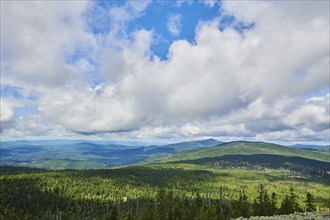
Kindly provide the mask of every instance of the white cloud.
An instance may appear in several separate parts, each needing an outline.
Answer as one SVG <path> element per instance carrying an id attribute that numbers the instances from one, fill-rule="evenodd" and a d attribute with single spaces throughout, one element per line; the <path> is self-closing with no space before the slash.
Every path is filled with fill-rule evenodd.
<path id="1" fill-rule="evenodd" d="M 273 12 L 273 7 L 274 3 L 269 1 L 257 1 L 259 2 L 254 1 L 248 2 L 250 1 L 222 1 L 222 10 L 226 13 L 230 15 L 234 15 L 237 19 L 247 22 L 255 22 L 253 21 L 259 22 L 261 19 L 266 17 L 264 16 Z"/>
<path id="2" fill-rule="evenodd" d="M 231 26 L 220 32 L 219 26 L 222 16 L 210 21 L 200 22 L 195 31 L 196 35 L 194 44 L 184 40 L 175 40 L 169 49 L 168 60 L 162 61 L 152 53 L 150 48 L 157 33 L 140 28 L 129 35 L 126 29 L 128 23 L 143 14 L 148 3 L 127 2 L 123 5 L 103 11 L 102 15 L 113 18 L 109 31 L 97 36 L 87 32 L 81 13 L 93 4 L 76 3 L 69 9 L 60 4 L 34 3 L 28 6 L 21 3 L 2 3 L 7 10 L 1 24 L 4 28 L 1 33 L 6 58 L 1 67 L 4 72 L 2 84 L 21 86 L 26 93 L 35 92 L 39 98 L 33 102 L 40 110 L 35 115 L 18 120 L 11 126 L 2 131 L 9 136 L 24 134 L 24 126 L 28 125 L 30 135 L 36 134 L 38 130 L 51 135 L 61 134 L 71 135 L 75 132 L 82 134 L 96 134 L 115 136 L 120 131 L 120 136 L 145 138 L 196 137 L 214 136 L 226 139 L 245 138 L 261 140 L 303 140 L 328 141 L 329 121 L 329 94 L 308 100 L 301 98 L 328 89 L 329 75 L 329 12 L 322 9 L 326 3 L 315 3 L 310 14 L 306 3 L 264 2 L 255 2 L 251 3 L 224 1 L 222 8 L 227 14 L 233 14 L 239 21 L 256 23 L 253 28 L 244 32 L 243 36 Z M 64 62 L 62 46 L 69 51 L 80 49 L 91 52 L 90 57 L 80 59 L 72 63 Z M 168 29 L 174 35 L 180 34 L 182 17 L 178 15 L 171 15 L 168 21 Z M 97 73 L 99 71 L 104 82 L 94 88 L 85 75 L 89 72 Z M 5 116 L 3 120 L 14 121 L 14 109 L 6 106 L 3 111 Z M 18 18 L 12 15 L 22 11 Z M 35 15 L 31 12 L 41 11 Z M 315 12 L 321 8 L 320 14 Z M 53 4 L 59 8 L 53 8 Z"/>
<path id="3" fill-rule="evenodd" d="M 137 70 L 145 65 L 151 53 L 150 48 L 152 41 L 153 32 L 142 29 L 134 32 L 132 37 L 132 41 L 124 43 L 120 48 L 116 48 L 110 47 L 104 50 L 101 56 L 101 73 L 104 78 L 113 83 L 117 83 L 122 80 L 129 75 L 135 75 Z"/>
<path id="4" fill-rule="evenodd" d="M 208 7 L 212 8 L 213 7 L 216 5 L 220 5 L 220 0 L 201 0 L 199 1 Z"/>
<path id="5" fill-rule="evenodd" d="M 20 107 L 24 106 L 24 103 L 11 97 L 7 97 L 5 98 L 1 97 L 0 104 L 0 130 L 1 132 L 4 131 L 4 130 L 12 127 L 15 126 L 16 117 L 15 114 L 15 109 Z"/>
<path id="6" fill-rule="evenodd" d="M 177 36 L 180 34 L 182 26 L 182 16 L 179 14 L 173 14 L 171 15 L 170 15 L 167 22 L 167 26 L 168 30 L 172 35 Z"/>
<path id="7" fill-rule="evenodd" d="M 330 124 L 329 116 L 329 102 L 330 98 L 329 93 L 327 95 L 321 98 L 317 99 L 313 99 L 305 101 L 305 102 L 286 116 L 283 120 L 285 122 L 289 125 L 295 128 L 309 128 L 315 131 L 321 131 L 329 129 L 329 122 Z"/>
<path id="8" fill-rule="evenodd" d="M 14 74 L 21 80 L 28 81 L 32 83 L 44 83 L 48 85 L 53 85 L 65 83 L 72 78 L 80 77 L 78 73 L 73 72 L 65 61 L 67 55 L 74 52 L 75 48 L 80 45 L 80 50 L 87 50 L 87 48 L 96 43 L 94 37 L 90 34 L 84 31 L 84 24 L 82 14 L 87 6 L 87 2 L 24 2 L 6 1 L 1 3 L 2 7 L 1 32 L 2 50 L 4 54 L 3 58 L 6 65 L 5 71 L 2 71 L 2 77 L 10 77 Z"/>
<path id="9" fill-rule="evenodd" d="M 63 126 L 71 130 L 82 133 L 104 132 L 137 129 L 136 124 L 135 116 L 130 102 L 117 96 L 116 91 L 110 91 L 109 89 L 101 90 L 78 89 L 66 88 L 64 92 L 62 88 L 50 91 L 47 91 L 47 97 L 43 97 L 40 101 L 40 107 L 39 109 L 44 119 Z"/>
<path id="10" fill-rule="evenodd" d="M 10 122 L 14 119 L 14 115 L 13 104 L 12 104 L 7 101 L 3 99 L 1 99 L 0 116 L 0 122 L 1 124 L 5 124 Z"/>
<path id="11" fill-rule="evenodd" d="M 128 22 L 136 18 L 141 16 L 144 12 L 146 8 L 150 3 L 152 1 L 146 0 L 148 1 L 126 1 L 124 5 L 122 6 L 118 6 L 110 8 L 108 12 L 108 16 L 110 16 L 111 20 L 111 28 L 110 32 L 116 36 L 117 34 L 124 35 L 119 37 L 125 37 L 126 26 Z"/>

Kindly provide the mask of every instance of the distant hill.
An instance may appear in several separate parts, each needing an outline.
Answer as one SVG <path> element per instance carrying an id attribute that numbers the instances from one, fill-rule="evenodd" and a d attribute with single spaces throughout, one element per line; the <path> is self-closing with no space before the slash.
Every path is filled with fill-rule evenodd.
<path id="1" fill-rule="evenodd" d="M 290 147 L 297 148 L 309 149 L 314 150 L 312 149 L 325 150 L 330 150 L 330 145 L 314 145 L 298 144 L 293 144 L 295 145 L 291 145 Z"/>
<path id="2" fill-rule="evenodd" d="M 147 151 L 153 149 L 159 148 L 161 147 L 163 149 L 172 149 L 176 152 L 179 152 L 192 149 L 210 147 L 215 146 L 220 144 L 224 143 L 224 142 L 216 140 L 217 139 L 204 139 L 206 140 L 192 141 L 182 142 L 171 144 L 160 146 L 153 146 L 145 147 L 146 152 Z"/>
<path id="3" fill-rule="evenodd" d="M 313 149 L 301 149 L 268 143 L 258 142 L 243 142 L 245 141 L 227 143 L 212 139 L 205 139 L 207 140 L 190 141 L 164 145 L 143 146 L 135 145 L 135 146 L 111 143 L 111 141 L 106 141 L 102 142 L 96 141 L 69 141 L 63 140 L 31 141 L 1 142 L 0 154 L 1 158 L 0 162 L 0 166 L 25 166 L 49 169 L 91 169 L 112 167 L 116 167 L 133 164 L 153 162 L 164 162 L 182 160 L 190 160 L 227 155 L 240 155 L 267 154 L 287 156 L 295 156 L 322 161 L 329 161 L 329 152 L 325 150 Z"/>
<path id="4" fill-rule="evenodd" d="M 257 154 L 249 155 L 236 154 L 228 155 L 213 157 L 208 157 L 199 159 L 191 160 L 182 160 L 177 163 L 185 163 L 198 165 L 222 169 L 240 169 L 259 170 L 270 169 L 283 170 L 283 169 L 316 176 L 330 177 L 330 163 L 328 162 L 311 159 L 295 156 L 287 156 L 268 154 Z"/>
<path id="5" fill-rule="evenodd" d="M 177 213 L 179 219 L 227 219 L 242 216 L 243 211 L 247 213 L 245 217 L 258 214 L 259 206 L 254 203 L 264 188 L 262 199 L 271 194 L 275 205 L 271 214 L 288 213 L 281 207 L 285 198 L 295 197 L 296 203 L 303 209 L 307 192 L 311 192 L 315 199 L 315 204 L 318 211 L 328 211 L 330 206 L 329 196 L 330 176 L 330 153 L 325 150 L 298 149 L 270 143 L 244 141 L 225 143 L 212 139 L 159 146 L 141 146 L 131 147 L 122 145 L 100 144 L 89 142 L 72 143 L 61 145 L 34 145 L 33 143 L 1 146 L 0 186 L 0 219 L 136 219 L 160 219 L 159 216 L 174 216 L 173 213 Z M 157 155 L 159 163 L 140 164 Z M 118 168 L 102 169 L 117 166 L 123 166 Z M 275 219 L 285 219 L 282 215 Z M 45 169 L 61 169 L 57 171 Z M 73 169 L 89 169 L 87 170 L 71 170 Z M 47 168 L 38 169 L 30 167 Z"/>
<path id="6" fill-rule="evenodd" d="M 130 145 L 120 144 L 126 142 L 100 141 L 70 140 L 39 140 L 15 141 L 1 142 L 0 155 L 1 157 L 0 166 L 14 166 L 12 165 L 26 166 L 49 169 L 92 169 L 110 167 L 114 167 L 145 162 L 151 157 L 156 156 L 160 158 L 175 153 L 190 149 L 201 148 L 212 146 L 223 143 L 214 139 L 208 139 L 199 141 L 183 142 L 160 146 L 152 146 Z"/>
<path id="7" fill-rule="evenodd" d="M 196 149 L 180 152 L 162 159 L 163 162 L 174 161 L 191 160 L 212 157 L 227 155 L 242 155 L 265 154 L 277 155 L 288 156 L 295 156 L 323 161 L 329 162 L 330 158 L 328 157 L 330 156 L 329 152 L 323 151 L 312 151 L 304 149 L 297 149 L 284 146 L 276 144 L 261 142 L 251 142 L 240 141 L 236 142 L 225 143 L 212 147 L 207 147 L 200 149 Z"/>
<path id="8" fill-rule="evenodd" d="M 293 171 L 310 175 L 330 178 L 330 152 L 319 150 L 312 151 L 304 149 L 296 149 L 276 144 L 261 142 L 247 142 L 241 141 L 239 142 L 224 143 L 213 147 L 202 148 L 191 150 L 183 151 L 155 161 L 155 162 L 184 163 L 210 167 L 218 169 L 237 169 L 260 170 L 268 169 L 285 170 Z"/>

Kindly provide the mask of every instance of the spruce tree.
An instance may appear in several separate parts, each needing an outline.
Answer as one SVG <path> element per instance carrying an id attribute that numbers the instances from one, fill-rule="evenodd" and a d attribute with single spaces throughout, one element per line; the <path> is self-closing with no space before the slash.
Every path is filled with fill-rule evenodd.
<path id="1" fill-rule="evenodd" d="M 291 186 L 290 191 L 290 195 L 286 195 L 283 201 L 282 202 L 280 212 L 281 210 L 281 214 L 288 214 L 296 212 L 300 212 L 301 210 L 300 206 L 299 208 L 298 199 L 296 193 L 295 193 L 293 188 Z"/>
<path id="2" fill-rule="evenodd" d="M 239 201 L 239 207 L 238 205 L 239 210 L 237 211 L 239 211 L 239 215 L 244 217 L 248 217 L 249 215 L 249 205 L 247 199 L 248 201 L 248 199 L 245 193 L 245 188 L 243 188 L 242 193 L 241 191 L 239 199 L 238 203 Z"/>
<path id="3" fill-rule="evenodd" d="M 264 205 L 264 187 L 262 183 L 259 188 L 259 193 L 257 201 L 257 204 L 256 209 L 257 207 L 256 213 L 259 217 L 260 216 L 264 215 L 265 206 Z"/>
<path id="4" fill-rule="evenodd" d="M 300 209 L 298 202 L 298 198 L 295 192 L 294 191 L 294 190 L 291 186 L 290 191 L 290 202 L 292 209 L 293 212 L 292 213 L 296 212 L 300 212 L 301 211 L 301 207 Z"/>
<path id="5" fill-rule="evenodd" d="M 165 198 L 166 200 L 166 194 L 164 189 L 162 188 L 160 188 L 156 197 L 156 203 L 157 211 L 159 215 L 159 219 L 166 219 L 166 203 Z"/>
<path id="6" fill-rule="evenodd" d="M 308 212 L 312 212 L 316 211 L 315 202 L 314 198 L 312 194 L 308 192 L 306 195 L 306 199 L 305 201 L 306 207 L 306 211 Z"/>
<path id="7" fill-rule="evenodd" d="M 286 195 L 281 204 L 280 210 L 280 214 L 288 214 L 293 213 L 293 210 L 291 204 L 290 199 L 288 195 Z"/>
<path id="8" fill-rule="evenodd" d="M 264 209 L 262 214 L 265 216 L 267 216 L 271 215 L 271 210 L 270 212 L 271 206 L 271 202 L 268 194 L 266 190 L 264 192 L 263 199 L 263 203 Z"/>
<path id="9" fill-rule="evenodd" d="M 271 215 L 273 215 L 277 214 L 277 205 L 276 207 L 277 201 L 277 195 L 274 191 L 271 196 L 270 207 L 270 211 Z"/>

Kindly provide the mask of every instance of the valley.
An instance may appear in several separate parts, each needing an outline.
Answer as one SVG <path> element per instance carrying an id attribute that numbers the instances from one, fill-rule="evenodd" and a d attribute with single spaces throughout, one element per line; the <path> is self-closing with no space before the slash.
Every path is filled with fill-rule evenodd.
<path id="1" fill-rule="evenodd" d="M 294 198 L 296 205 L 291 207 L 294 211 L 303 212 L 309 210 L 306 201 L 306 193 L 313 195 L 314 212 L 328 212 L 330 208 L 330 154 L 328 150 L 318 149 L 314 150 L 293 148 L 264 142 L 240 142 L 219 143 L 213 139 L 160 146 L 142 146 L 100 145 L 88 143 L 75 143 L 74 147 L 68 148 L 61 146 L 51 160 L 52 148 L 49 153 L 49 163 L 42 159 L 47 151 L 40 146 L 28 146 L 24 148 L 16 146 L 1 148 L 1 152 L 6 149 L 0 170 L 1 198 L 0 216 L 4 219 L 26 218 L 31 219 L 53 219 L 57 218 L 74 219 L 190 219 L 194 216 L 198 219 L 223 219 L 261 215 L 289 214 L 284 206 L 287 198 Z M 3 164 L 9 161 L 11 156 L 18 159 L 14 162 L 23 161 L 24 156 L 29 163 Z M 32 154 L 40 156 L 31 161 Z M 80 154 L 74 154 L 73 149 L 79 150 Z M 273 207 L 270 202 L 273 194 Z M 76 161 L 69 161 L 75 157 Z"/>

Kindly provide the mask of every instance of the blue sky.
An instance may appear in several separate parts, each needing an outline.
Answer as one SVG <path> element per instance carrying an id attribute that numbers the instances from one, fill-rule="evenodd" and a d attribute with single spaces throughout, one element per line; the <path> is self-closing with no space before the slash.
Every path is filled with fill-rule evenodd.
<path id="1" fill-rule="evenodd" d="M 206 21 L 211 19 L 218 15 L 219 15 L 219 4 L 211 8 L 206 6 L 199 2 L 189 3 L 183 3 L 180 7 L 170 2 L 164 2 L 160 4 L 154 2 L 150 5 L 142 16 L 136 20 L 131 23 L 128 28 L 128 31 L 134 31 L 138 27 L 144 28 L 150 30 L 154 30 L 157 34 L 159 39 L 155 42 L 151 49 L 152 49 L 153 53 L 158 56 L 162 59 L 166 59 L 169 47 L 174 40 L 181 39 L 186 39 L 190 42 L 194 42 L 195 33 L 195 29 L 199 21 Z M 167 29 L 167 24 L 169 17 L 174 15 L 177 15 L 181 17 L 180 21 L 178 22 L 180 27 L 180 31 L 178 35 L 174 35 Z"/>
<path id="2" fill-rule="evenodd" d="M 302 142 L 325 143 L 329 141 L 329 10 L 329 2 L 291 2 L 259 1 L 255 2 L 235 1 L 104 1 L 64 2 L 18 2 L 1 2 L 1 135 L 3 139 L 56 138 L 130 139 L 156 140 L 169 139 L 177 140 L 186 139 L 217 138 L 223 140 L 234 140 L 241 139 L 286 142 Z"/>
<path id="3" fill-rule="evenodd" d="M 203 22 L 211 20 L 222 14 L 220 1 L 214 1 L 214 6 L 207 5 L 201 1 L 183 1 L 178 3 L 174 3 L 170 1 L 156 1 L 150 3 L 144 12 L 138 17 L 127 24 L 127 29 L 126 31 L 129 36 L 138 29 L 153 30 L 156 34 L 156 39 L 151 48 L 152 52 L 163 60 L 167 59 L 168 50 L 171 44 L 176 40 L 183 39 L 187 40 L 191 43 L 194 43 L 195 39 L 195 30 L 199 22 Z M 95 22 L 90 24 L 89 29 L 95 34 L 107 35 L 111 29 L 111 17 L 107 17 L 106 19 L 99 19 L 98 14 L 92 8 L 90 13 L 86 13 L 86 20 L 92 20 Z M 114 7 L 119 7 L 125 5 L 124 1 L 96 1 L 96 7 L 100 7 L 105 10 Z M 168 21 L 171 16 L 179 16 L 180 20 L 176 23 L 180 28 L 179 34 L 176 35 L 170 32 L 168 28 Z M 218 28 L 222 31 L 231 25 L 235 22 L 235 17 L 232 15 L 223 15 Z M 236 30 L 244 35 L 244 31 L 253 28 L 253 23 L 238 22 L 238 23 L 234 25 Z"/>

